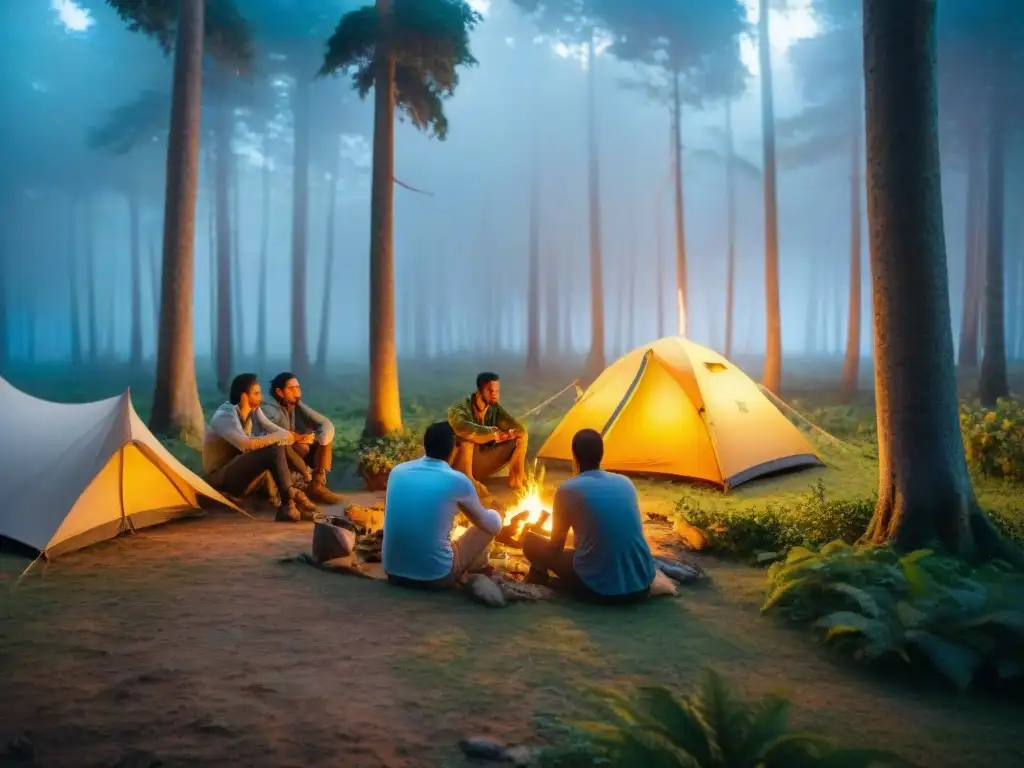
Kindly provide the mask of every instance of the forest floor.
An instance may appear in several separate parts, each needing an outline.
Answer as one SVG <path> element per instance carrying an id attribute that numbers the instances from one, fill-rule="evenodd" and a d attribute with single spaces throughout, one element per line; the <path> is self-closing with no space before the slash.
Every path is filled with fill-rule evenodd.
<path id="1" fill-rule="evenodd" d="M 682 596 L 624 609 L 598 609 L 561 600 L 515 605 L 501 611 L 483 608 L 455 594 L 413 594 L 381 584 L 279 561 L 308 550 L 311 527 L 218 513 L 143 531 L 75 553 L 33 572 L 11 591 L 27 560 L 0 555 L 0 764 L 52 766 L 411 766 L 464 765 L 455 745 L 465 735 L 487 734 L 509 742 L 530 743 L 537 739 L 535 715 L 572 712 L 579 704 L 578 690 L 591 683 L 622 684 L 651 680 L 690 689 L 704 667 L 715 667 L 749 695 L 780 691 L 793 701 L 796 723 L 850 743 L 885 747 L 925 766 L 1024 765 L 1021 704 L 880 676 L 849 666 L 805 634 L 759 617 L 764 571 L 709 557 L 700 557 L 709 583 L 684 589 Z M 682 484 L 638 483 L 645 512 L 665 514 L 684 494 L 705 504 L 746 504 L 770 500 L 783 504 L 820 478 L 831 496 L 870 496 L 877 480 L 869 451 L 859 444 L 826 455 L 827 467 L 749 485 L 726 497 Z M 424 370 L 402 379 L 409 422 L 418 426 L 442 416 L 444 405 L 472 388 L 468 367 L 460 379 Z M 337 397 L 310 388 L 306 399 L 338 421 L 340 442 L 359 431 L 361 376 L 336 382 Z M 58 380 L 13 381 L 39 396 L 75 400 L 109 396 L 124 388 L 110 378 L 70 393 Z M 510 376 L 504 383 L 504 399 L 520 413 L 564 386 L 557 376 L 528 388 Z M 984 502 L 1024 514 L 1020 488 L 994 484 L 979 489 Z M 531 426 L 534 448 L 572 401 L 568 395 Z M 807 387 L 798 396 L 827 402 L 827 395 Z M 365 504 L 381 497 L 352 492 L 350 500 Z M 145 416 L 147 390 L 138 388 L 137 407 Z M 202 399 L 208 410 L 221 399 L 214 393 Z"/>

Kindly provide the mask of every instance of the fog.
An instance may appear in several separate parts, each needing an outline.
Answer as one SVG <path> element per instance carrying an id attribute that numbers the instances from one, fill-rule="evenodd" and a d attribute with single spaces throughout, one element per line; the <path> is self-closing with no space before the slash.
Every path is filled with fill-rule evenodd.
<path id="1" fill-rule="evenodd" d="M 71 360 L 75 329 L 89 359 L 128 360 L 131 339 L 132 245 L 130 198 L 136 194 L 140 208 L 142 349 L 146 359 L 154 356 L 161 250 L 171 61 L 151 38 L 131 32 L 108 5 L 67 0 L 3 2 L 2 127 L 2 271 L 7 348 L 11 363 Z M 564 354 L 585 354 L 590 344 L 588 255 L 587 51 L 548 38 L 512 2 L 475 0 L 485 18 L 471 36 L 478 65 L 466 71 L 445 110 L 451 127 L 444 142 L 399 122 L 395 144 L 395 251 L 399 354 L 522 354 L 526 344 L 531 182 L 538 177 L 544 323 L 557 305 Z M 216 75 L 206 77 L 196 226 L 194 317 L 197 356 L 211 355 L 214 343 L 213 266 L 216 254 L 211 115 L 229 92 L 237 176 L 231 183 L 230 226 L 237 243 L 238 281 L 232 286 L 236 360 L 256 355 L 263 301 L 269 355 L 288 356 L 291 348 L 293 81 L 264 38 L 270 23 L 252 19 L 258 66 L 251 79 L 216 88 Z M 626 84 L 648 75 L 599 44 L 595 67 L 608 358 L 678 328 L 669 106 Z M 826 147 L 812 162 L 799 162 L 785 126 L 813 105 L 813 73 L 799 68 L 800 44 L 822 32 L 810 0 L 771 15 L 774 107 L 779 131 L 778 183 L 783 351 L 790 354 L 841 352 L 846 342 L 850 233 L 850 152 Z M 367 345 L 372 96 L 362 101 L 346 76 L 319 78 L 312 84 L 306 316 L 309 356 L 315 357 L 320 334 L 331 184 L 337 184 L 327 348 L 332 366 L 365 359 Z M 727 199 L 723 99 L 682 109 L 683 176 L 689 284 L 687 335 L 718 350 L 725 346 Z M 765 343 L 765 259 L 760 86 L 756 34 L 739 45 L 748 76 L 732 110 L 737 176 L 735 354 L 760 355 Z M 965 245 L 965 165 L 957 149 L 944 146 L 945 222 L 955 334 L 959 332 Z M 146 128 L 131 146 L 96 146 L 105 127 L 135 124 L 116 110 L 140 102 Z M 301 38 L 314 76 L 336 19 L 360 3 L 336 1 L 324 34 Z M 864 206 L 862 352 L 870 355 L 872 335 Z M 1019 260 L 1020 218 L 1006 221 L 1008 271 Z M 1019 211 L 1018 181 L 1009 173 L 1008 212 Z M 267 237 L 267 293 L 260 297 L 260 258 Z M 264 184 L 269 181 L 269 215 L 264 215 Z M 749 0 L 749 20 L 756 21 L 756 2 Z M 275 29 L 276 44 L 292 33 Z"/>

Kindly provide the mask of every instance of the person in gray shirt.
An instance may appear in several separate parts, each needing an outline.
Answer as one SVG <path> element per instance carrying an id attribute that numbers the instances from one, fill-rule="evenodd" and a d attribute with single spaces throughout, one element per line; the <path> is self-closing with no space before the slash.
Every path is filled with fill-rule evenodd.
<path id="1" fill-rule="evenodd" d="M 289 456 L 289 448 L 294 442 L 293 434 L 276 426 L 261 412 L 262 393 L 256 374 L 244 373 L 235 377 L 230 386 L 229 400 L 217 408 L 205 433 L 203 449 L 203 468 L 206 481 L 216 489 L 239 497 L 265 471 L 271 471 L 280 496 L 272 500 L 278 508 L 276 520 L 296 522 L 302 518 L 299 508 L 310 517 L 317 508 L 292 482 L 292 464 L 302 461 L 295 455 Z"/>
<path id="2" fill-rule="evenodd" d="M 575 435 L 572 442 L 575 476 L 560 486 L 554 498 L 552 513 L 552 530 L 550 539 L 532 531 L 523 537 L 523 552 L 532 567 L 527 581 L 544 584 L 552 571 L 571 594 L 583 599 L 604 603 L 634 602 L 646 598 L 656 574 L 656 568 L 650 548 L 645 538 L 637 494 L 632 482 L 622 475 L 603 471 L 600 467 L 604 449 L 601 434 L 586 428 Z M 566 549 L 565 544 L 570 528 L 574 535 L 575 549 Z"/>

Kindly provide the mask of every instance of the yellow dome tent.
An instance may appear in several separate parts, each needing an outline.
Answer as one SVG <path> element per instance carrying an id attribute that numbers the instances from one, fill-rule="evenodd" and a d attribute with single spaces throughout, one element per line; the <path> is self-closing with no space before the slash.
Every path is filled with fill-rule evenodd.
<path id="1" fill-rule="evenodd" d="M 823 464 L 803 434 L 771 403 L 755 382 L 721 355 L 681 337 L 668 337 L 631 351 L 609 366 L 592 384 L 561 421 L 537 454 L 542 459 L 571 461 L 571 440 L 578 430 L 589 428 L 601 432 L 605 439 L 604 469 L 631 473 L 679 476 L 712 482 L 727 489 L 767 474 L 799 467 Z"/>

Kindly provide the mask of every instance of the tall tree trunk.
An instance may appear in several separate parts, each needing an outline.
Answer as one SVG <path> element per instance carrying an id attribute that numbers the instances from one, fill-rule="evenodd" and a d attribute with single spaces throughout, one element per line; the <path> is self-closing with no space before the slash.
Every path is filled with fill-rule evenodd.
<path id="1" fill-rule="evenodd" d="M 130 273 L 131 277 L 131 288 L 129 364 L 134 369 L 141 367 L 142 359 L 142 279 L 141 275 L 142 259 L 142 248 L 138 191 L 134 186 L 128 193 L 129 221 L 131 257 Z"/>
<path id="2" fill-rule="evenodd" d="M 631 243 L 628 268 L 628 297 L 625 334 L 626 340 L 624 351 L 629 352 L 636 344 L 636 280 L 637 250 L 637 240 L 635 218 L 633 216 L 631 230 Z"/>
<path id="3" fill-rule="evenodd" d="M 775 134 L 769 23 L 769 0 L 761 0 L 758 26 L 759 34 L 758 38 L 761 88 L 761 116 L 763 139 L 763 164 L 765 228 L 766 343 L 763 385 L 772 392 L 779 392 L 781 385 L 782 351 L 780 299 Z"/>
<path id="4" fill-rule="evenodd" d="M 306 282 L 308 255 L 308 217 L 311 116 L 311 84 L 305 77 L 299 76 L 293 96 L 294 135 L 292 217 L 292 274 L 291 297 L 291 368 L 300 378 L 308 372 L 308 341 L 306 305 Z"/>
<path id="5" fill-rule="evenodd" d="M 149 425 L 157 434 L 180 438 L 197 447 L 201 443 L 204 425 L 195 372 L 193 332 L 193 303 L 195 212 L 198 181 L 198 157 L 201 108 L 205 0 L 182 0 L 177 33 L 172 94 L 172 109 L 168 141 L 161 292 L 161 315 L 154 396 Z"/>
<path id="6" fill-rule="evenodd" d="M 528 285 L 527 329 L 525 370 L 528 377 L 535 377 L 541 374 L 540 294 L 541 290 L 540 271 L 540 194 L 539 161 L 534 150 L 534 164 L 531 181 L 530 198 Z"/>
<path id="7" fill-rule="evenodd" d="M 90 364 L 96 364 L 99 358 L 100 346 L 96 294 L 95 251 L 95 230 L 94 226 L 95 206 L 92 198 L 87 196 L 86 202 L 85 233 L 85 254 L 86 302 L 88 342 L 88 357 Z"/>
<path id="8" fill-rule="evenodd" d="M 1016 248 L 1006 255 L 1007 260 L 1006 269 L 1006 308 L 1005 315 L 1006 337 L 1006 348 L 1007 358 L 1017 360 L 1017 344 L 1018 340 L 1017 321 L 1018 304 L 1020 298 L 1019 293 L 1018 276 L 1020 269 L 1020 251 Z"/>
<path id="9" fill-rule="evenodd" d="M 732 120 L 732 101 L 727 99 L 725 106 L 726 160 L 727 204 L 727 252 L 726 309 L 724 352 L 726 359 L 731 359 L 733 353 L 734 333 L 735 295 L 736 239 L 736 182 L 734 138 Z"/>
<path id="10" fill-rule="evenodd" d="M 560 248 L 555 259 L 550 261 L 551 268 L 548 272 L 548 278 L 544 283 L 544 298 L 545 302 L 544 319 L 545 336 L 544 341 L 544 353 L 548 361 L 557 360 L 563 352 L 560 348 L 560 303 L 564 301 L 562 294 L 562 278 L 563 266 L 562 261 L 565 257 L 565 250 Z M 550 254 L 550 242 L 546 253 Z"/>
<path id="11" fill-rule="evenodd" d="M 605 335 L 602 240 L 601 223 L 601 202 L 598 124 L 596 109 L 597 93 L 596 72 L 596 58 L 594 40 L 595 31 L 591 29 L 588 35 L 588 159 L 589 186 L 588 205 L 589 229 L 589 246 L 591 345 L 584 367 L 586 378 L 595 378 L 605 369 Z"/>
<path id="12" fill-rule="evenodd" d="M 850 210 L 851 240 L 850 246 L 848 316 L 846 347 L 841 386 L 841 394 L 844 400 L 851 401 L 856 397 L 860 370 L 861 350 L 861 314 L 862 310 L 861 289 L 862 234 L 861 181 L 862 166 L 861 153 L 861 128 L 862 110 L 858 108 L 855 112 L 854 129 L 852 135 L 850 181 L 851 206 Z"/>
<path id="13" fill-rule="evenodd" d="M 808 356 L 815 356 L 821 351 L 822 319 L 821 304 L 822 282 L 819 276 L 821 265 L 818 260 L 812 259 L 808 269 L 808 282 L 804 344 L 805 352 Z"/>
<path id="14" fill-rule="evenodd" d="M 227 393 L 232 379 L 234 334 L 231 290 L 232 286 L 232 247 L 230 205 L 230 188 L 233 159 L 231 145 L 233 118 L 227 106 L 217 106 L 215 134 L 215 167 L 214 176 L 216 219 L 217 306 L 216 325 L 216 385 L 221 392 Z"/>
<path id="15" fill-rule="evenodd" d="M 207 252 L 208 256 L 209 304 L 210 361 L 216 370 L 217 338 L 218 327 L 217 320 L 217 263 L 216 212 L 214 179 L 215 175 L 213 153 L 210 149 L 206 151 L 207 164 L 207 188 L 208 234 Z"/>
<path id="16" fill-rule="evenodd" d="M 83 360 L 81 318 L 79 302 L 81 288 L 77 271 L 79 251 L 75 212 L 77 207 L 74 198 L 69 198 L 68 205 L 68 253 L 68 273 L 70 324 L 70 344 L 72 365 L 77 369 L 81 367 Z M 5 328 L 4 338 L 5 352 L 7 343 L 7 335 Z"/>
<path id="17" fill-rule="evenodd" d="M 331 307 L 331 292 L 333 284 L 333 275 L 335 260 L 336 238 L 335 234 L 338 202 L 337 197 L 337 188 L 340 170 L 341 134 L 337 133 L 332 145 L 334 149 L 334 165 L 331 171 L 328 191 L 325 242 L 324 270 L 321 303 L 320 321 L 316 359 L 317 375 L 322 379 L 326 377 L 327 369 L 327 360 Z"/>
<path id="18" fill-rule="evenodd" d="M 987 407 L 995 407 L 997 400 L 1009 395 L 1006 364 L 1004 228 L 1005 172 L 1005 117 L 1004 96 L 1000 88 L 991 87 L 989 113 L 987 221 L 984 304 L 985 308 L 985 333 L 979 385 L 980 402 Z"/>
<path id="19" fill-rule="evenodd" d="M 151 291 L 151 301 L 153 316 L 153 333 L 154 355 L 158 331 L 160 307 L 160 264 L 156 245 L 151 235 L 148 241 L 148 249 Z"/>
<path id="20" fill-rule="evenodd" d="M 674 217 L 676 252 L 676 287 L 678 316 L 677 321 L 677 332 L 679 336 L 686 336 L 688 332 L 688 319 L 689 305 L 687 259 L 685 236 L 685 211 L 683 189 L 682 102 L 680 88 L 680 73 L 672 72 L 672 114 L 673 138 L 673 161 L 672 166 L 674 189 Z"/>
<path id="21" fill-rule="evenodd" d="M 243 300 L 244 294 L 244 287 L 242 283 L 241 255 L 240 248 L 242 228 L 241 223 L 241 186 L 239 177 L 241 172 L 241 167 L 238 159 L 232 152 L 231 171 L 231 218 L 230 222 L 232 277 L 231 289 L 234 327 L 234 341 L 240 358 L 245 356 L 245 329 Z"/>
<path id="22" fill-rule="evenodd" d="M 875 376 L 879 447 L 879 500 L 868 534 L 875 543 L 892 542 L 903 551 L 923 547 L 937 541 L 951 552 L 970 555 L 999 541 L 987 519 L 979 512 L 967 469 L 960 431 L 942 214 L 936 76 L 935 0 L 864 0 L 864 62 L 866 103 L 867 188 L 875 329 Z"/>
<path id="23" fill-rule="evenodd" d="M 268 354 L 267 323 L 267 292 L 269 241 L 270 203 L 271 177 L 269 166 L 265 160 L 261 171 L 262 183 L 261 224 L 261 235 L 258 294 L 257 339 L 257 355 L 261 369 L 266 367 Z"/>
<path id="24" fill-rule="evenodd" d="M 402 428 L 395 326 L 394 268 L 393 249 L 395 61 L 392 51 L 392 0 L 376 0 L 376 7 L 381 20 L 381 44 L 375 65 L 375 99 L 373 165 L 371 201 L 370 294 L 369 330 L 369 397 L 364 431 L 371 436 L 381 436 Z"/>
<path id="25" fill-rule="evenodd" d="M 978 365 L 979 337 L 979 308 L 982 285 L 982 216 L 984 209 L 983 179 L 984 169 L 983 150 L 981 140 L 982 135 L 976 126 L 972 126 L 968 138 L 968 157 L 965 235 L 965 268 L 960 332 L 958 342 L 958 366 L 965 371 L 977 370 Z"/>

